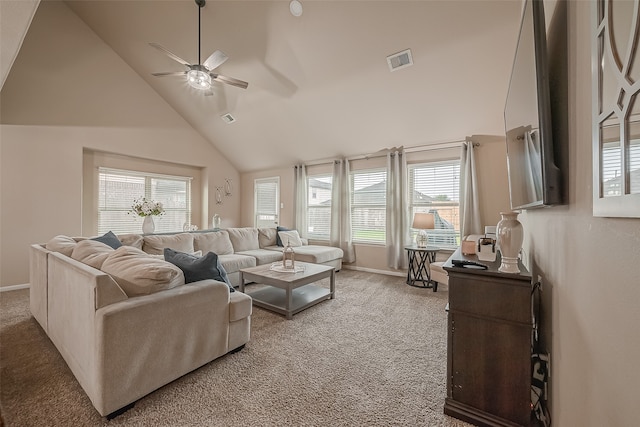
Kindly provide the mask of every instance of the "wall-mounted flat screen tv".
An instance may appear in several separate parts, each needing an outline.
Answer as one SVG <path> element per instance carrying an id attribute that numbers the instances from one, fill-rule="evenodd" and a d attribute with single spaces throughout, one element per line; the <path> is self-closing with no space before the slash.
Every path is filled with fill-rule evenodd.
<path id="1" fill-rule="evenodd" d="M 554 160 L 553 138 L 549 91 L 549 77 L 543 0 L 527 0 L 524 5 L 520 31 L 512 71 L 505 108 L 505 122 L 510 199 L 512 209 L 526 209 L 557 204 L 562 202 L 560 171 Z"/>

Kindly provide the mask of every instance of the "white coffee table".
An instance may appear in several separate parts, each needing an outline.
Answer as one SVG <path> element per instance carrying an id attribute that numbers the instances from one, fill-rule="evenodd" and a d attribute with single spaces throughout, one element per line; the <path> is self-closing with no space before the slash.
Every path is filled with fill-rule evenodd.
<path id="1" fill-rule="evenodd" d="M 268 286 L 247 294 L 252 297 L 254 305 L 263 308 L 285 315 L 287 319 L 292 319 L 293 315 L 326 299 L 335 299 L 335 269 L 329 266 L 300 262 L 296 262 L 295 266 L 304 266 L 304 271 L 295 273 L 289 272 L 280 272 L 271 270 L 271 264 L 248 268 L 240 269 L 240 282 L 239 291 L 245 292 L 245 281 L 260 283 Z M 330 278 L 330 289 L 311 284 L 327 277 Z"/>

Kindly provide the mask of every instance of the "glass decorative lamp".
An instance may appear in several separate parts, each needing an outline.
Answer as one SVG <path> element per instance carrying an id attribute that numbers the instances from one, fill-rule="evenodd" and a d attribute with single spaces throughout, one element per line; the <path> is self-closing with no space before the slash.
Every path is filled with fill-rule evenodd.
<path id="1" fill-rule="evenodd" d="M 221 218 L 219 214 L 214 214 L 213 218 L 212 219 L 212 228 L 215 229 L 219 229 L 221 224 Z"/>
<path id="2" fill-rule="evenodd" d="M 420 230 L 416 236 L 416 243 L 417 247 L 422 248 L 427 247 L 428 243 L 428 236 L 426 230 L 429 229 L 434 229 L 435 225 L 435 219 L 433 214 L 427 213 L 415 213 L 413 221 L 412 228 Z"/>
<path id="3" fill-rule="evenodd" d="M 287 246 L 284 248 L 283 253 L 283 268 L 288 270 L 292 270 L 295 269 L 295 253 L 289 242 L 287 242 Z"/>

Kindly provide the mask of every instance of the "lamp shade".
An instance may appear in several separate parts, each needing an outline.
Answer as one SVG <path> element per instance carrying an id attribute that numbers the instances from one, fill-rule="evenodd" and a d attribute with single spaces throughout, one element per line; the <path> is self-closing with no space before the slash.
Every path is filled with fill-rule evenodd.
<path id="1" fill-rule="evenodd" d="M 425 229 L 434 229 L 435 223 L 434 215 L 429 213 L 415 213 L 413 221 L 412 228 L 424 230 Z"/>

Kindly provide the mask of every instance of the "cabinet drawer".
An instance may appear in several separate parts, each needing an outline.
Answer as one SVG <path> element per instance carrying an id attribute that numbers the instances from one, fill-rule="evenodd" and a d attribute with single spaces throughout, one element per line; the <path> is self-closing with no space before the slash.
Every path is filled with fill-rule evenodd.
<path id="1" fill-rule="evenodd" d="M 528 324 L 532 324 L 531 313 L 531 286 L 529 281 L 510 279 L 495 280 L 497 278 L 449 272 L 449 307 L 450 311 L 456 311 L 503 320 Z"/>

